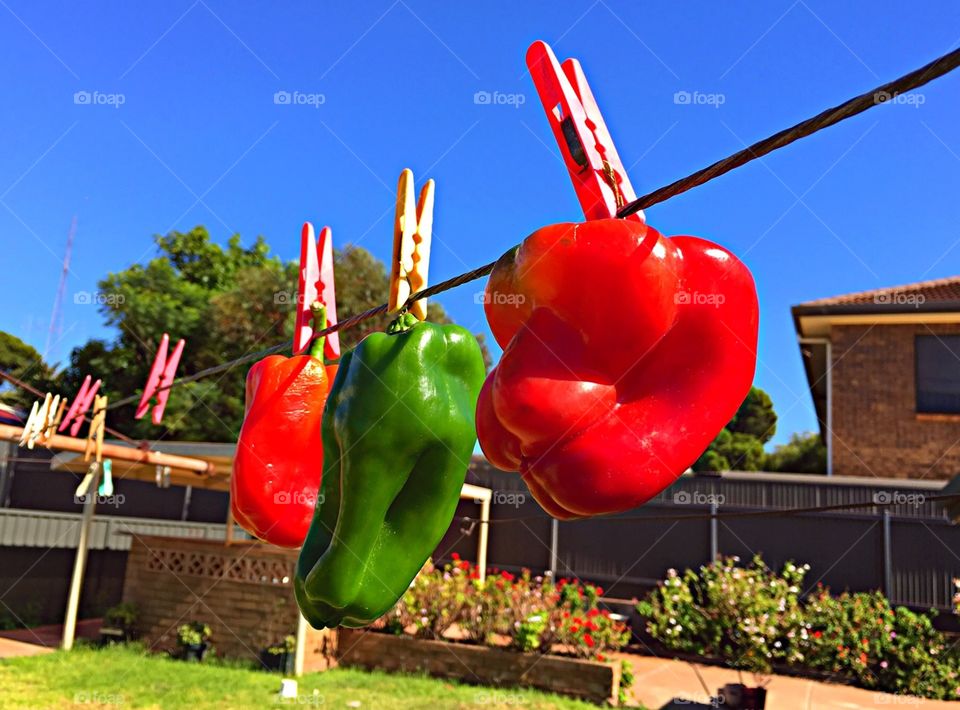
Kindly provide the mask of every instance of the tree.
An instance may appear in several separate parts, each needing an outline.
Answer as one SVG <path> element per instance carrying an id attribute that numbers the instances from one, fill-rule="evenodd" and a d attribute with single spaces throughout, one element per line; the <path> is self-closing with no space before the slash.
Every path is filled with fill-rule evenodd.
<path id="1" fill-rule="evenodd" d="M 765 469 L 769 471 L 789 473 L 805 473 L 822 474 L 826 472 L 827 455 L 826 448 L 819 433 L 809 432 L 792 434 L 788 443 L 777 446 L 774 451 L 766 457 Z"/>
<path id="2" fill-rule="evenodd" d="M 766 392 L 756 387 L 751 387 L 750 391 L 727 427 L 733 433 L 739 433 L 751 436 L 759 440 L 763 444 L 767 443 L 776 433 L 777 416 L 773 408 L 772 400 Z"/>
<path id="3" fill-rule="evenodd" d="M 696 471 L 722 471 L 733 470 L 752 471 L 763 470 L 766 461 L 763 445 L 775 435 L 777 418 L 771 399 L 767 393 L 756 387 L 752 388 L 734 416 L 695 463 L 692 468 Z"/>
<path id="4" fill-rule="evenodd" d="M 299 265 L 273 257 L 263 236 L 245 249 L 235 234 L 224 247 L 211 241 L 206 228 L 199 226 L 188 232 L 175 232 L 155 238 L 159 254 L 151 260 L 108 275 L 99 284 L 101 309 L 108 325 L 118 329 L 114 341 L 93 340 L 74 350 L 61 389 L 66 395 L 75 392 L 87 372 L 104 378 L 103 390 L 113 401 L 141 391 L 162 333 L 188 340 L 177 376 L 190 375 L 219 364 L 256 353 L 292 338 Z M 118 408 L 108 413 L 108 424 L 133 437 L 218 441 L 235 441 L 243 418 L 245 381 L 250 362 L 176 388 L 168 403 L 162 428 L 155 427 L 149 419 L 133 420 L 135 404 Z M 363 248 L 348 246 L 335 252 L 338 315 L 342 319 L 380 305 L 385 299 L 389 278 L 385 266 Z M 391 318 L 384 314 L 339 334 L 343 351 L 353 347 L 366 333 L 385 328 Z M 440 304 L 431 299 L 427 313 L 434 322 L 451 323 Z"/>
<path id="5" fill-rule="evenodd" d="M 11 334 L 0 331 L 0 369 L 44 392 L 58 389 L 60 374 L 53 367 L 45 363 L 40 353 L 33 347 Z M 19 388 L 11 386 L 4 380 L 0 380 L 0 388 L 4 388 L 0 395 L 0 403 L 23 409 L 29 409 L 35 399 L 34 395 Z"/>

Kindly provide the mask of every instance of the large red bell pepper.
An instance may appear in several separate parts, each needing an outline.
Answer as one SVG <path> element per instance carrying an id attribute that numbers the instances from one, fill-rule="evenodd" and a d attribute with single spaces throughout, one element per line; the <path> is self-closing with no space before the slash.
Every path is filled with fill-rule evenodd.
<path id="1" fill-rule="evenodd" d="M 645 502 L 674 482 L 700 455 L 737 410 L 751 387 L 756 360 L 758 304 L 751 273 L 734 255 L 717 245 L 694 236 L 665 237 L 642 222 L 610 219 L 543 227 L 499 260 L 486 287 L 485 310 L 493 335 L 505 351 L 498 365 L 489 375 L 479 397 L 476 426 L 483 453 L 496 468 L 519 471 L 536 499 L 550 515 L 563 519 L 623 511 Z"/>
<path id="2" fill-rule="evenodd" d="M 320 426 L 324 407 L 337 365 L 323 365 L 323 338 L 316 338 L 305 354 L 289 358 L 277 355 L 269 356 L 253 365 L 247 375 L 245 417 L 238 440 L 231 480 L 231 509 L 236 522 L 254 537 L 279 546 L 300 548 L 309 528 L 322 477 L 323 451 Z M 320 331 L 327 326 L 321 308 L 313 328 Z"/>

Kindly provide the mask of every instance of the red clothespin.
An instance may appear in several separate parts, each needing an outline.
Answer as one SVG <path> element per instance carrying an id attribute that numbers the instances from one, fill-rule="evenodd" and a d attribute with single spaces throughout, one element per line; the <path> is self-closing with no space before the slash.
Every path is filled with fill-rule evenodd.
<path id="1" fill-rule="evenodd" d="M 185 340 L 179 340 L 169 358 L 167 356 L 169 344 L 169 335 L 164 333 L 150 372 L 146 386 L 135 414 L 135 419 L 141 419 L 146 414 L 155 395 L 157 403 L 153 408 L 152 421 L 156 426 L 161 423 L 165 407 L 169 398 L 169 385 L 173 382 L 176 370 L 185 345 Z"/>
<path id="2" fill-rule="evenodd" d="M 69 436 L 76 437 L 83 423 L 85 414 L 90 408 L 101 385 L 100 378 L 91 386 L 91 376 L 87 375 L 60 424 L 58 428 L 58 432 L 63 432 L 72 423 Z"/>
<path id="3" fill-rule="evenodd" d="M 324 227 L 321 231 L 318 243 L 314 236 L 314 227 L 309 221 L 303 224 L 301 237 L 300 273 L 296 305 L 297 309 L 293 348 L 293 353 L 298 354 L 306 350 L 313 336 L 311 304 L 318 302 L 325 306 L 327 323 L 329 327 L 337 322 L 332 237 L 331 227 Z M 326 336 L 324 344 L 324 356 L 331 361 L 340 357 L 339 332 L 332 332 Z"/>
<path id="4" fill-rule="evenodd" d="M 549 45 L 542 41 L 535 41 L 526 53 L 526 62 L 572 180 L 578 198 L 587 220 L 615 218 L 619 209 L 636 198 L 635 194 L 578 60 L 570 57 L 560 65 Z M 626 219 L 644 221 L 643 212 L 637 212 Z"/>

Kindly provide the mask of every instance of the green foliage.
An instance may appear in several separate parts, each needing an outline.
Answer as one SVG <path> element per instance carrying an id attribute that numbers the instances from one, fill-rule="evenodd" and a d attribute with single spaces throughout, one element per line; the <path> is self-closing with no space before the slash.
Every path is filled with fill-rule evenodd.
<path id="1" fill-rule="evenodd" d="M 628 704 L 630 697 L 629 691 L 635 681 L 635 676 L 632 665 L 629 661 L 621 660 L 621 679 L 618 694 L 618 701 L 621 706 Z"/>
<path id="2" fill-rule="evenodd" d="M 764 469 L 773 472 L 798 473 L 812 473 L 817 474 L 826 472 L 826 448 L 819 433 L 793 433 L 788 443 L 776 447 L 773 453 L 767 455 Z"/>
<path id="3" fill-rule="evenodd" d="M 442 639 L 454 626 L 474 643 L 498 645 L 498 637 L 508 639 L 511 647 L 521 651 L 537 651 L 547 654 L 556 645 L 577 656 L 605 661 L 605 653 L 623 648 L 631 635 L 627 626 L 596 605 L 603 591 L 597 586 L 566 580 L 555 583 L 550 577 L 533 577 L 528 569 L 517 576 L 505 571 L 488 575 L 481 581 L 477 567 L 455 556 L 453 562 L 440 569 L 427 565 L 395 608 L 384 617 L 382 623 L 391 633 L 403 633 L 405 629 L 421 637 Z"/>
<path id="4" fill-rule="evenodd" d="M 637 607 L 651 635 L 670 649 L 724 660 L 730 666 L 762 672 L 769 671 L 775 662 L 837 674 L 863 687 L 940 699 L 957 699 L 960 686 L 960 653 L 933 625 L 931 615 L 914 613 L 903 607 L 894 608 L 880 592 L 832 595 L 822 585 L 802 603 L 797 594 L 809 567 L 787 563 L 778 575 L 765 566 L 758 555 L 746 569 L 736 565 L 737 558 L 727 558 L 681 575 L 672 569 L 651 596 Z"/>
<path id="5" fill-rule="evenodd" d="M 87 373 L 104 378 L 102 391 L 114 401 L 142 390 L 162 333 L 167 332 L 174 341 L 184 337 L 188 342 L 177 373 L 181 377 L 261 350 L 292 338 L 299 265 L 271 256 L 268 243 L 260 236 L 247 248 L 235 234 L 224 247 L 212 241 L 205 227 L 199 226 L 187 232 L 175 232 L 155 238 L 159 254 L 145 263 L 135 264 L 100 281 L 98 302 L 107 324 L 118 329 L 114 341 L 93 340 L 75 349 L 57 390 L 71 396 Z M 133 420 L 134 404 L 110 411 L 107 424 L 137 438 L 219 441 L 235 441 L 243 418 L 247 363 L 176 389 L 168 401 L 162 429 L 153 425 L 149 418 Z M 385 300 L 389 279 L 384 265 L 363 248 L 351 246 L 335 251 L 338 315 L 342 319 L 377 306 Z M 0 339 L 0 365 L 23 368 L 40 360 L 36 351 L 10 337 Z M 381 316 L 340 334 L 342 350 L 352 348 L 367 332 L 384 329 L 390 318 Z M 431 299 L 428 310 L 431 321 L 451 323 L 440 304 Z M 17 396 L 20 403 L 32 401 L 32 397 Z M 37 373 L 34 384 L 44 379 Z"/>
<path id="6" fill-rule="evenodd" d="M 960 674 L 960 656 L 943 635 L 933 627 L 931 616 L 912 612 L 904 607 L 892 608 L 888 600 L 879 592 L 863 593 L 846 593 L 833 598 L 826 589 L 819 588 L 807 603 L 807 619 L 811 633 L 808 639 L 807 663 L 812 667 L 842 675 L 853 680 L 863 687 L 940 699 L 957 699 Z"/>
<path id="7" fill-rule="evenodd" d="M 523 621 L 518 624 L 514 636 L 514 643 L 517 649 L 523 652 L 530 652 L 541 648 L 541 639 L 547 627 L 547 619 L 541 615 L 534 615 Z"/>
<path id="8" fill-rule="evenodd" d="M 749 435 L 756 438 L 763 444 L 769 441 L 776 433 L 777 416 L 774 411 L 772 401 L 766 392 L 756 387 L 751 387 L 750 391 L 727 427 L 733 433 L 739 433 Z"/>
<path id="9" fill-rule="evenodd" d="M 694 571 L 689 569 L 681 575 L 673 569 L 648 599 L 637 606 L 639 613 L 646 618 L 648 632 L 670 648 L 699 655 L 724 658 L 732 667 L 759 672 L 769 671 L 773 662 L 793 662 L 801 657 L 795 642 L 803 623 L 799 599 L 800 587 L 808 568 L 787 563 L 779 575 L 767 568 L 758 555 L 748 568 L 737 567 L 737 557 L 725 558 Z"/>
<path id="10" fill-rule="evenodd" d="M 132 631 L 135 627 L 139 614 L 137 606 L 131 602 L 122 602 L 106 610 L 103 620 L 104 625 L 118 628 L 129 631 Z"/>
<path id="11" fill-rule="evenodd" d="M 265 649 L 268 654 L 273 655 L 293 654 L 296 650 L 296 635 L 288 635 L 282 640 L 272 644 Z"/>
<path id="12" fill-rule="evenodd" d="M 751 471 L 763 470 L 766 462 L 766 455 L 762 446 L 775 434 L 777 418 L 769 394 L 756 387 L 752 387 L 746 398 L 732 419 L 691 467 L 696 471 L 726 471 L 730 470 Z"/>
<path id="13" fill-rule="evenodd" d="M 57 390 L 60 375 L 54 368 L 45 363 L 40 353 L 33 347 L 11 334 L 0 331 L 0 369 L 44 392 Z M 8 385 L 5 380 L 0 380 L 0 385 L 3 389 L 0 393 L 0 403 L 23 409 L 29 409 L 35 399 L 33 395 L 18 388 Z"/>
<path id="14" fill-rule="evenodd" d="M 177 632 L 177 643 L 182 647 L 193 646 L 197 646 L 207 641 L 211 638 L 212 632 L 210 628 L 206 623 L 198 621 L 193 621 L 188 623 L 180 625 Z"/>

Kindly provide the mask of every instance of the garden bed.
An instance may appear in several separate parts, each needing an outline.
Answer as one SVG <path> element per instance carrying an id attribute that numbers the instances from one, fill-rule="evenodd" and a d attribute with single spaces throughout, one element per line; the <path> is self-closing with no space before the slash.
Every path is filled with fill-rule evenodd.
<path id="1" fill-rule="evenodd" d="M 339 635 L 337 657 L 342 666 L 397 672 L 423 672 L 436 677 L 460 680 L 464 682 L 502 687 L 529 687 L 599 703 L 618 704 L 621 675 L 620 665 L 537 653 L 524 653 L 483 646 L 413 638 L 409 636 L 341 628 Z"/>

